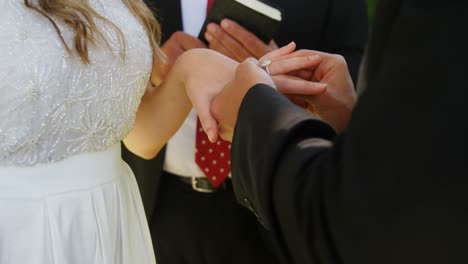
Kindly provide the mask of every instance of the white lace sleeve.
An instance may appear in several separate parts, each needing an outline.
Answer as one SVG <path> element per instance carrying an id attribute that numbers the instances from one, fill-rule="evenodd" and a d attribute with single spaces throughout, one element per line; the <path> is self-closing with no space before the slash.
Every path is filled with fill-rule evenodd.
<path id="1" fill-rule="evenodd" d="M 96 10 L 118 26 L 124 34 L 126 42 L 125 56 L 122 55 L 116 33 L 112 27 L 103 23 L 98 24 L 112 46 L 100 45 L 90 47 L 91 65 L 86 65 L 74 54 L 67 53 L 50 22 L 43 16 L 25 6 L 23 0 L 0 1 L 0 162 L 0 166 L 27 166 L 58 161 L 76 153 L 101 151 L 122 140 L 133 126 L 136 111 L 149 78 L 152 61 L 151 49 L 144 29 L 127 9 L 121 0 L 89 0 Z M 72 45 L 72 34 L 66 26 L 58 22 L 66 41 Z"/>

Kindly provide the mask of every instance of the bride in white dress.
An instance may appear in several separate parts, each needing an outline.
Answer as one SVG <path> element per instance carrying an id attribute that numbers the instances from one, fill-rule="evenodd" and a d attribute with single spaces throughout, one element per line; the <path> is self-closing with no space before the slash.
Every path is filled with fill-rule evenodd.
<path id="1" fill-rule="evenodd" d="M 120 156 L 120 142 L 124 139 L 130 149 L 142 157 L 154 156 L 181 124 L 192 107 L 188 94 L 203 119 L 205 129 L 216 124 L 209 114 L 209 101 L 230 77 L 237 64 L 209 50 L 198 50 L 181 56 L 164 83 L 155 89 L 147 89 L 153 65 L 161 62 L 160 52 L 152 34 L 157 31 L 157 23 L 141 0 L 1 0 L 0 8 L 0 264 L 111 264 L 122 263 L 137 264 L 156 263 L 139 192 L 132 173 Z"/>

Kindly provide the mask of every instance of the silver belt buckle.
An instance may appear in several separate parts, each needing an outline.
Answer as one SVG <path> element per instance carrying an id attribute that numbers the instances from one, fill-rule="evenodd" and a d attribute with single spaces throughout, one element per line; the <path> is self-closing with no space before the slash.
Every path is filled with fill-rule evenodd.
<path id="1" fill-rule="evenodd" d="M 193 190 L 204 193 L 213 193 L 216 191 L 213 189 L 209 189 L 201 188 L 197 186 L 198 180 L 198 178 L 194 177 L 191 178 L 192 188 Z"/>

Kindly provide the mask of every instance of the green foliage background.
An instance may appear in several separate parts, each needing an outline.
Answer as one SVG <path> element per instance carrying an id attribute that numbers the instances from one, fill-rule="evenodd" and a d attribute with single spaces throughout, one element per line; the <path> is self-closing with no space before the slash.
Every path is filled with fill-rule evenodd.
<path id="1" fill-rule="evenodd" d="M 376 4 L 378 0 L 368 0 L 368 9 L 370 21 L 372 21 L 373 16 L 375 11 Z"/>

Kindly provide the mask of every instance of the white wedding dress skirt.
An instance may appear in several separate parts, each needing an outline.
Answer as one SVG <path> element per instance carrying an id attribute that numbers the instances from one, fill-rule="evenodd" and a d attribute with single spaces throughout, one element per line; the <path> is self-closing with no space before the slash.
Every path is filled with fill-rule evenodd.
<path id="1" fill-rule="evenodd" d="M 16 167 L 0 168 L 0 264 L 140 264 L 155 263 L 155 259 L 145 215 L 137 185 L 133 173 L 121 157 L 119 142 L 105 151 L 93 153 L 82 153 L 58 162 L 28 167 Z"/>

